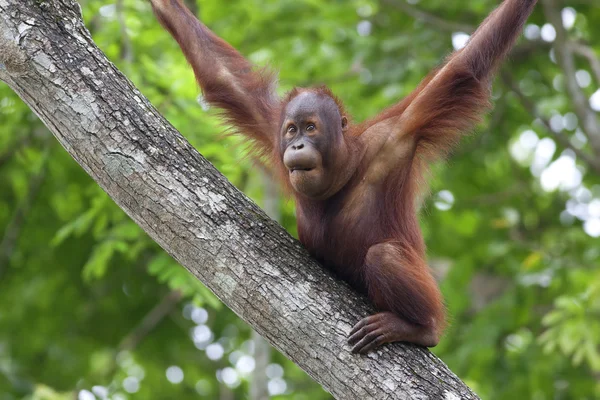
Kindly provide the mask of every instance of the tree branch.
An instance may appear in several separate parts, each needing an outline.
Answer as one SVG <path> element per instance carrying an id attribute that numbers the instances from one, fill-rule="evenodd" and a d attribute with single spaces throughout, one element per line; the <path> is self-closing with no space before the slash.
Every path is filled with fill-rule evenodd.
<path id="1" fill-rule="evenodd" d="M 118 352 L 123 351 L 130 351 L 137 347 L 142 340 L 173 310 L 182 298 L 182 293 L 177 290 L 173 290 L 166 295 L 159 303 L 148 312 L 140 322 L 127 336 L 123 338 L 118 347 Z"/>
<path id="2" fill-rule="evenodd" d="M 31 136 L 27 135 L 28 136 L 23 136 L 12 143 L 8 145 L 4 152 L 0 153 L 0 168 L 7 162 L 20 150 L 27 145 L 28 145 L 31 140 Z"/>
<path id="3" fill-rule="evenodd" d="M 47 171 L 47 166 L 49 158 L 50 148 L 49 141 L 45 139 L 41 164 L 39 169 L 30 180 L 27 192 L 16 209 L 11 220 L 6 227 L 4 234 L 0 242 L 0 280 L 5 272 L 10 263 L 12 253 L 21 233 L 24 224 L 25 224 L 27 215 L 44 181 Z"/>
<path id="4" fill-rule="evenodd" d="M 582 161 L 592 170 L 600 176 L 600 159 L 595 158 L 584 152 L 583 150 L 573 146 L 569 137 L 563 132 L 555 132 L 552 128 L 549 120 L 539 112 L 537 107 L 520 89 L 516 83 L 508 73 L 504 72 L 502 74 L 502 78 L 504 82 L 515 94 L 520 101 L 523 107 L 533 118 L 537 118 L 544 126 L 550 135 L 551 135 L 564 147 L 573 151 L 576 155 Z"/>
<path id="5" fill-rule="evenodd" d="M 548 21 L 553 25 L 556 31 L 556 38 L 554 45 L 557 60 L 565 76 L 568 93 L 573 103 L 574 111 L 578 117 L 582 124 L 584 132 L 590 141 L 591 146 L 594 150 L 596 155 L 600 155 L 600 125 L 596 115 L 589 105 L 589 101 L 578 85 L 576 78 L 576 69 L 572 49 L 565 29 L 562 20 L 561 11 L 555 0 L 543 0 L 543 6 L 544 12 Z"/>
<path id="6" fill-rule="evenodd" d="M 197 16 L 198 14 L 198 6 L 196 0 L 184 0 L 185 5 L 189 8 L 192 13 Z"/>
<path id="7" fill-rule="evenodd" d="M 133 220 L 170 254 L 213 291 L 227 305 L 279 350 L 290 358 L 339 399 L 478 398 L 439 359 L 425 349 L 403 344 L 389 345 L 367 356 L 352 355 L 345 339 L 353 324 L 374 311 L 366 301 L 312 260 L 303 247 L 233 186 L 178 133 L 96 47 L 83 24 L 77 4 L 72 0 L 0 0 L 0 76 L 32 109 L 45 123 L 63 146 Z"/>
<path id="8" fill-rule="evenodd" d="M 127 27 L 125 17 L 123 0 L 116 0 L 116 8 L 117 20 L 120 27 L 121 41 L 120 58 L 124 61 L 128 63 L 132 62 L 134 58 L 133 47 L 131 43 L 131 40 L 127 31 Z"/>
<path id="9" fill-rule="evenodd" d="M 582 43 L 575 42 L 571 42 L 570 46 L 571 46 L 574 53 L 579 55 L 587 59 L 589 63 L 596 80 L 597 84 L 600 84 L 600 60 L 597 55 L 595 51 L 590 47 Z"/>
<path id="10" fill-rule="evenodd" d="M 459 23 L 447 20 L 422 10 L 421 9 L 410 4 L 404 0 L 384 0 L 385 3 L 397 9 L 402 11 L 408 15 L 429 25 L 435 26 L 438 29 L 454 33 L 455 32 L 460 32 L 469 33 L 473 32 L 477 28 L 471 25 Z"/>
<path id="11" fill-rule="evenodd" d="M 423 22 L 434 29 L 453 33 L 460 32 L 471 34 L 475 31 L 477 27 L 470 25 L 452 21 L 424 11 L 404 0 L 384 0 L 384 3 L 402 11 L 412 17 Z M 523 56 L 529 56 L 533 51 L 537 51 L 541 49 L 545 49 L 550 47 L 550 43 L 540 40 L 529 40 L 514 46 L 510 53 L 512 58 L 519 58 Z"/>

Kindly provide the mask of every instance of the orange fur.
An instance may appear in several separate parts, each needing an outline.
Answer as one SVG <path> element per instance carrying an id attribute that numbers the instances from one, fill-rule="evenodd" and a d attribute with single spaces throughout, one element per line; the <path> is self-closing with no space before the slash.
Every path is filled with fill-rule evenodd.
<path id="1" fill-rule="evenodd" d="M 350 123 L 343 137 L 350 155 L 353 171 L 334 171 L 334 181 L 344 174 L 350 177 L 340 191 L 323 200 L 314 200 L 296 193 L 299 238 L 312 254 L 369 297 L 380 310 L 393 312 L 401 321 L 387 319 L 387 324 L 399 331 L 380 341 L 409 340 L 426 346 L 435 345 L 445 324 L 443 300 L 425 262 L 425 246 L 418 222 L 416 201 L 430 163 L 446 156 L 463 134 L 469 132 L 489 107 L 490 83 L 495 71 L 512 46 L 537 0 L 506 0 L 479 27 L 463 50 L 453 53 L 440 68 L 428 75 L 410 95 L 372 119 L 356 125 Z M 348 116 L 342 103 L 326 86 L 307 89 L 294 88 L 282 100 L 275 95 L 276 75 L 266 70 L 256 70 L 231 46 L 215 35 L 192 15 L 179 0 L 152 0 L 158 19 L 175 38 L 192 66 L 207 102 L 222 109 L 225 120 L 252 142 L 254 156 L 271 162 L 287 188 L 291 189 L 287 171 L 282 162 L 281 120 L 286 106 L 301 93 L 309 91 L 334 100 L 342 116 Z M 366 176 L 374 176 L 376 181 L 365 184 Z M 375 164 L 377 174 L 371 174 Z M 386 160 L 383 166 L 377 161 Z"/>

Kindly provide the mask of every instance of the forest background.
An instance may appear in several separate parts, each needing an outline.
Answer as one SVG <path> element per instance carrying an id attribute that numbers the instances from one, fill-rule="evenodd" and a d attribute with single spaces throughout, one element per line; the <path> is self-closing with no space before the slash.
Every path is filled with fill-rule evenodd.
<path id="1" fill-rule="evenodd" d="M 494 87 L 494 109 L 471 137 L 465 139 L 447 163 L 434 169 L 430 195 L 423 203 L 421 222 L 428 245 L 429 261 L 440 281 L 452 320 L 448 332 L 434 352 L 480 396 L 487 399 L 600 399 L 600 125 L 597 114 L 600 109 L 600 7 L 591 0 L 542 0 Z M 0 83 L 0 399 L 132 399 L 177 398 L 236 399 L 251 398 L 251 386 L 264 383 L 273 398 L 301 400 L 332 398 L 299 369 L 275 351 L 268 351 L 250 329 L 142 232 L 65 152 L 39 120 L 6 85 Z M 456 2 L 433 0 L 331 1 L 263 0 L 187 1 L 188 6 L 213 30 L 260 66 L 269 63 L 278 68 L 282 92 L 296 86 L 327 84 L 341 97 L 356 120 L 363 120 L 407 94 L 452 50 L 460 48 L 478 23 L 498 4 L 495 0 Z M 266 173 L 245 158 L 238 139 L 224 136 L 218 117 L 204 105 L 191 72 L 177 46 L 156 21 L 146 0 L 80 0 L 85 20 L 96 43 L 190 142 L 237 186 L 296 234 L 293 202 L 274 191 Z"/>

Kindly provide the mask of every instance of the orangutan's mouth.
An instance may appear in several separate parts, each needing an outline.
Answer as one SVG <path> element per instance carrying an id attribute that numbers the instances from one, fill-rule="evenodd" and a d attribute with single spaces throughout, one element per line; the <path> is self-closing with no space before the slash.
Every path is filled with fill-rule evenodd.
<path id="1" fill-rule="evenodd" d="M 315 168 L 307 168 L 293 167 L 295 168 L 290 168 L 290 173 L 297 172 L 297 171 L 301 171 L 308 172 L 313 170 Z"/>

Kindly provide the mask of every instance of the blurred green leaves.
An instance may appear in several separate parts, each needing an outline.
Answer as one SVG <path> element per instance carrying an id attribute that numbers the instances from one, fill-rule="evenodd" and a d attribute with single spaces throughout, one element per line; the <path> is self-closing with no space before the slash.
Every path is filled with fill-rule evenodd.
<path id="1" fill-rule="evenodd" d="M 0 251 L 0 400 L 74 398 L 77 392 L 113 398 L 246 398 L 249 378 L 241 373 L 235 384 L 224 383 L 222 370 L 235 371 L 241 355 L 252 355 L 249 329 L 207 289 L 146 236 L 51 138 L 46 128 L 5 85 L 0 85 Z M 565 89 L 564 72 L 552 61 L 551 45 L 540 39 L 522 40 L 494 86 L 494 109 L 474 135 L 465 139 L 448 163 L 433 167 L 430 197 L 424 197 L 421 218 L 431 264 L 439 276 L 450 315 L 450 328 L 435 352 L 484 399 L 600 399 L 600 239 L 587 235 L 583 213 L 596 214 L 593 201 L 600 198 L 600 176 L 578 156 L 573 157 L 582 182 L 578 188 L 548 190 L 543 173 L 550 164 L 573 153 L 557 140 L 557 132 L 565 135 L 572 147 L 594 156 L 577 120 L 572 127 L 573 104 Z M 232 0 L 226 2 L 199 0 L 195 2 L 204 23 L 259 65 L 272 64 L 279 72 L 282 93 L 296 85 L 329 84 L 358 121 L 366 119 L 410 92 L 425 74 L 452 50 L 453 25 L 477 25 L 499 2 L 494 0 L 449 3 L 441 0 L 402 1 Z M 81 0 L 85 20 L 97 44 L 189 141 L 238 187 L 260 204 L 265 199 L 264 182 L 255 164 L 245 158 L 239 138 L 225 136 L 215 111 L 203 109 L 192 73 L 176 44 L 156 21 L 146 0 L 123 0 L 123 13 L 119 17 L 115 1 Z M 564 1 L 577 12 L 568 36 L 589 47 L 596 56 L 600 51 L 600 9 L 593 2 Z M 277 353 L 271 362 L 282 366 L 287 391 L 274 399 L 330 399 L 309 377 Z M 292 233 L 296 232 L 293 201 L 281 200 L 282 224 Z M 185 373 L 181 383 L 171 383 L 165 375 L 168 367 L 177 366 Z M 554 149 L 542 166 L 535 165 L 541 143 Z M 576 68 L 595 77 L 587 59 L 576 56 Z M 540 9 L 529 20 L 540 30 L 547 23 Z M 509 85 L 511 81 L 537 109 L 535 115 Z M 426 15 L 418 20 L 397 6 L 401 3 Z M 582 88 L 588 98 L 598 89 L 598 80 Z M 553 122 L 563 129 L 549 130 L 543 119 Z M 209 342 L 223 353 L 206 351 Z M 127 43 L 133 62 L 123 56 Z M 182 302 L 172 300 L 172 293 L 182 294 Z M 211 339 L 206 343 L 195 340 L 204 334 Z M 162 317 L 148 326 L 158 310 Z M 431 23 L 430 15 L 447 23 Z"/>
<path id="2" fill-rule="evenodd" d="M 600 343 L 600 273 L 595 278 L 584 292 L 577 296 L 560 296 L 555 300 L 554 309 L 543 318 L 542 323 L 547 329 L 539 338 L 545 352 L 550 353 L 558 351 L 571 357 L 575 366 L 585 363 L 595 371 L 600 371 L 600 355 L 598 351 Z"/>

